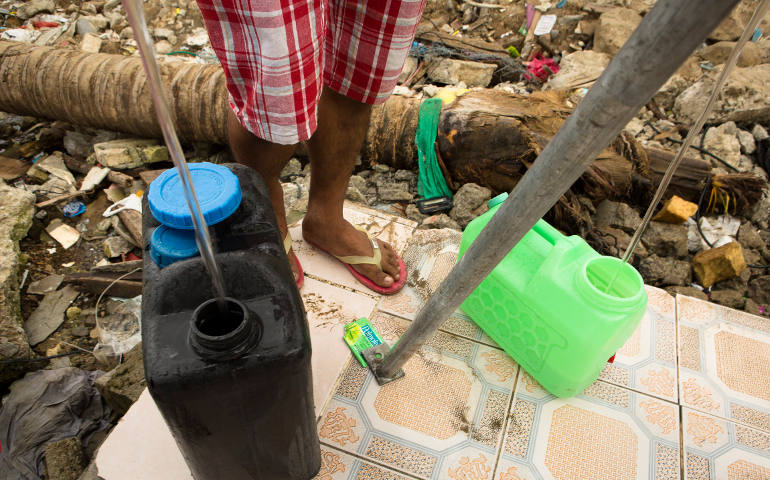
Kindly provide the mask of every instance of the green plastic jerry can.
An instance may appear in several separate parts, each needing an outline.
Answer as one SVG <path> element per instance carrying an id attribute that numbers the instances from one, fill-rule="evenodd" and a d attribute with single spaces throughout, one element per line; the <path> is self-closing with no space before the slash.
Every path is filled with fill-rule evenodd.
<path id="1" fill-rule="evenodd" d="M 547 390 L 557 396 L 566 397 L 579 393 L 596 380 L 610 357 L 623 345 L 635 330 L 646 309 L 647 299 L 642 277 L 632 266 L 614 257 L 601 256 L 578 236 L 564 236 L 541 218 L 460 307 L 523 368 Z M 460 258 L 508 196 L 503 194 L 489 201 L 490 210 L 471 222 L 464 231 L 459 252 Z"/>

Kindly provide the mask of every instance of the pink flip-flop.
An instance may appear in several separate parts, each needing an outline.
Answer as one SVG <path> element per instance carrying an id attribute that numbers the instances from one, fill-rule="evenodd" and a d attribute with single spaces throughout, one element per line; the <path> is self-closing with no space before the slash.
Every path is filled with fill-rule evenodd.
<path id="1" fill-rule="evenodd" d="M 406 265 L 399 256 L 399 280 L 389 287 L 383 287 L 378 285 L 371 280 L 354 269 L 351 265 L 366 264 L 371 264 L 379 266 L 382 271 L 381 260 L 381 253 L 380 248 L 376 240 L 369 235 L 363 228 L 355 227 L 366 234 L 372 244 L 373 252 L 373 256 L 336 256 L 312 242 L 307 241 L 316 248 L 336 258 L 343 263 L 358 281 L 371 290 L 377 293 L 385 295 L 391 295 L 399 292 L 406 284 L 407 276 Z"/>
<path id="2" fill-rule="evenodd" d="M 297 275 L 296 282 L 298 290 L 302 288 L 304 284 L 304 272 L 298 258 L 295 253 L 294 257 L 295 263 L 297 270 Z M 292 242 L 290 234 L 287 232 L 286 236 L 284 239 L 284 248 L 287 256 L 292 247 Z"/>

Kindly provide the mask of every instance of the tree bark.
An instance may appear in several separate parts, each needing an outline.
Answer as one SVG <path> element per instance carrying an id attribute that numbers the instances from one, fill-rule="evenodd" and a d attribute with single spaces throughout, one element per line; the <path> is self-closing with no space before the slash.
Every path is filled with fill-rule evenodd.
<path id="1" fill-rule="evenodd" d="M 130 133 L 144 137 L 162 137 L 140 58 L 133 56 L 83 53 L 75 50 L 40 47 L 14 42 L 0 41 L 0 110 Z M 457 187 L 468 182 L 478 183 L 499 192 L 511 191 L 573 109 L 560 92 L 537 92 L 524 97 L 503 90 L 472 90 L 444 108 L 441 114 L 436 145 L 447 175 Z M 179 137 L 184 140 L 226 143 L 227 96 L 223 72 L 219 66 L 184 62 L 170 62 L 161 64 L 162 77 L 165 82 Z M 621 199 L 639 195 L 643 197 L 653 191 L 671 153 L 651 152 L 652 168 L 646 151 L 630 136 L 620 135 L 610 148 L 604 150 L 573 188 L 573 192 L 586 194 L 596 201 L 605 198 Z M 385 103 L 374 108 L 361 156 L 365 163 L 382 163 L 403 169 L 417 169 L 416 133 L 420 99 L 394 95 Z M 684 163 L 672 181 L 672 189 L 692 201 L 710 172 L 708 163 L 695 160 Z M 563 201 L 566 210 L 574 210 L 579 203 L 574 198 Z"/>
<path id="2" fill-rule="evenodd" d="M 74 50 L 49 47 L 36 47 L 16 42 L 0 41 L 0 111 L 66 121 L 77 124 L 130 133 L 145 137 L 162 137 L 155 113 L 150 92 L 140 58 L 105 54 L 88 54 Z M 161 63 L 161 71 L 180 138 L 189 141 L 203 141 L 226 143 L 226 128 L 227 100 L 223 70 L 219 66 L 182 62 Z"/>

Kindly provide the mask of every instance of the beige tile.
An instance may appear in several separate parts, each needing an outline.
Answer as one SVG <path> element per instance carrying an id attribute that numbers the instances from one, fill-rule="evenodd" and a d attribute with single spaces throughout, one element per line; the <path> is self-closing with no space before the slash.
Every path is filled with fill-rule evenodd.
<path id="1" fill-rule="evenodd" d="M 706 413 L 744 423 L 770 433 L 770 340 L 770 324 L 763 318 L 684 296 L 677 296 L 677 305 L 679 341 L 679 384 L 681 403 L 686 406 Z"/>
<path id="2" fill-rule="evenodd" d="M 308 275 L 372 295 L 377 295 L 357 281 L 343 264 L 331 256 L 306 243 L 301 237 L 301 220 L 290 226 L 289 230 L 293 241 L 293 248 L 301 263 L 304 270 Z M 400 253 L 409 239 L 416 225 L 413 221 L 399 217 L 393 216 L 352 203 L 346 203 L 344 214 L 345 218 L 354 225 L 363 227 L 373 236 L 391 244 L 396 251 Z"/>
<path id="3" fill-rule="evenodd" d="M 468 472 L 477 467 L 483 456 L 482 472 L 493 468 L 502 428 L 518 366 L 503 351 L 440 331 L 404 365 L 405 377 L 380 388 L 368 371 L 354 362 L 349 363 L 337 388 L 319 423 L 319 435 L 322 441 L 343 450 L 416 477 L 429 479 L 470 478 Z M 409 321 L 381 312 L 373 315 L 370 321 L 385 340 L 392 343 L 409 326 Z"/>
<path id="4" fill-rule="evenodd" d="M 395 295 L 381 297 L 378 309 L 406 319 L 413 320 L 427 300 L 449 273 L 456 263 L 462 233 L 449 229 L 440 230 L 417 230 L 407 244 L 403 254 L 409 277 L 409 281 L 403 290 Z M 490 338 L 466 315 L 459 309 L 439 328 L 443 331 L 491 345 L 497 346 L 495 342 Z"/>
<path id="5" fill-rule="evenodd" d="M 314 480 L 408 480 L 415 477 L 410 477 L 378 465 L 373 464 L 357 458 L 342 451 L 333 448 L 323 444 L 321 450 L 322 461 L 321 468 Z"/>
<path id="6" fill-rule="evenodd" d="M 376 303 L 374 298 L 315 280 L 307 277 L 301 293 L 307 314 L 313 351 L 312 360 L 313 384 L 316 413 L 320 413 L 346 363 L 351 356 L 351 352 L 343 340 L 344 325 L 362 317 L 369 317 Z"/>
<path id="7" fill-rule="evenodd" d="M 664 290 L 648 286 L 644 286 L 648 296 L 648 307 L 637 328 L 623 347 L 617 352 L 614 363 L 607 365 L 599 378 L 608 382 L 633 389 L 674 402 L 678 401 L 676 354 L 675 299 Z"/>
<path id="8" fill-rule="evenodd" d="M 107 480 L 166 479 L 185 480 L 193 478 L 171 434 L 147 389 L 145 389 L 138 399 L 115 427 L 99 449 L 95 461 L 100 477 Z"/>
<path id="9" fill-rule="evenodd" d="M 544 390 L 522 369 L 519 376 L 499 460 L 494 478 L 506 480 L 543 478 L 609 480 L 622 479 L 676 479 L 680 478 L 679 457 L 679 418 L 677 405 L 598 380 L 581 394 L 571 398 L 557 398 Z"/>
<path id="10" fill-rule="evenodd" d="M 682 425 L 684 452 L 685 480 L 715 480 L 726 479 L 757 480 L 770 478 L 770 434 L 705 413 L 684 407 L 682 413 Z"/>

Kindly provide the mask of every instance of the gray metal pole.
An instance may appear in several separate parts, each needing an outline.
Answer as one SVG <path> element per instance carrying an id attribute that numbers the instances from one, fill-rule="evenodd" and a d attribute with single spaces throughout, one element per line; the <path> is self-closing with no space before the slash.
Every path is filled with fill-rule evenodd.
<path id="1" fill-rule="evenodd" d="M 458 263 L 423 307 L 416 318 L 391 351 L 374 370 L 383 382 L 393 378 L 407 360 L 418 350 L 532 227 L 570 187 L 598 155 L 650 99 L 707 36 L 729 13 L 739 0 L 659 0 L 605 70 L 594 86 L 564 124 Z"/>

